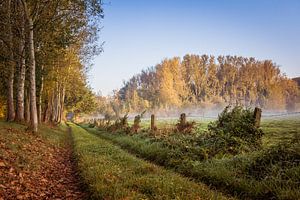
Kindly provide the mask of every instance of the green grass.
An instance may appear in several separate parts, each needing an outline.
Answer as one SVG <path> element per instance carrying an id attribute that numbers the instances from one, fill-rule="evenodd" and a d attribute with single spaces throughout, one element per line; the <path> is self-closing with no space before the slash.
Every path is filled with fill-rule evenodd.
<path id="1" fill-rule="evenodd" d="M 77 155 L 79 169 L 84 180 L 88 185 L 93 198 L 98 199 L 227 199 L 220 193 L 218 193 L 210 189 L 205 184 L 197 184 L 191 181 L 187 178 L 182 177 L 174 172 L 168 171 L 148 162 L 142 160 L 122 150 L 106 140 L 89 133 L 80 127 L 70 123 L 73 135 L 76 157 Z"/>
<path id="2" fill-rule="evenodd" d="M 263 146 L 267 147 L 270 146 L 275 145 L 281 142 L 287 142 L 291 140 L 294 136 L 295 134 L 299 134 L 300 136 L 300 120 L 296 118 L 290 118 L 278 119 L 274 118 L 276 119 L 271 119 L 263 120 L 261 125 L 263 132 L 264 130 L 265 135 L 263 138 Z"/>
<path id="3" fill-rule="evenodd" d="M 234 156 L 204 160 L 199 155 L 201 155 L 201 147 L 191 144 L 193 140 L 192 136 L 175 135 L 171 134 L 161 138 L 156 138 L 149 134 L 126 135 L 121 133 L 116 133 L 112 134 L 99 130 L 87 128 L 90 132 L 104 139 L 109 140 L 132 153 L 163 166 L 174 170 L 184 175 L 199 181 L 203 181 L 229 193 L 236 195 L 242 198 L 255 198 L 299 199 L 300 195 L 300 189 L 299 185 L 300 175 L 300 164 L 299 166 L 300 154 L 299 143 L 291 144 L 293 138 L 295 133 L 299 133 L 300 119 L 285 119 L 283 120 L 263 120 L 262 127 L 265 133 L 263 140 L 263 146 L 262 150 Z M 204 122 L 201 126 L 205 126 Z"/>

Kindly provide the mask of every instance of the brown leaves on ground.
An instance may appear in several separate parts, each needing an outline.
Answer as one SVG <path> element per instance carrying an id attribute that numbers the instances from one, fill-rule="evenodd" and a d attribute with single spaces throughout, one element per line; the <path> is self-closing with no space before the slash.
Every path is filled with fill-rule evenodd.
<path id="1" fill-rule="evenodd" d="M 39 136 L 16 129 L 0 127 L 0 200 L 13 199 L 85 199 L 86 195 L 81 189 L 81 186 L 72 161 L 72 153 L 70 145 L 64 145 L 64 147 L 59 147 L 42 138 Z"/>

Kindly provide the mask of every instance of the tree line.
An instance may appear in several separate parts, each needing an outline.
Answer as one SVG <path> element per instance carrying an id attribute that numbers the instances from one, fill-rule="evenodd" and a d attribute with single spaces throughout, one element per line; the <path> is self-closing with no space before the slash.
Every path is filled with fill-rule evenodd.
<path id="1" fill-rule="evenodd" d="M 107 113 L 114 113 L 139 112 L 146 110 L 168 110 L 176 108 L 201 107 L 204 108 L 222 108 L 228 105 L 241 105 L 249 107 L 257 106 L 265 109 L 280 110 L 286 110 L 290 111 L 299 108 L 299 89 L 296 82 L 288 78 L 280 71 L 279 66 L 270 60 L 263 60 L 261 61 L 251 57 L 225 56 L 193 55 L 187 54 L 182 59 L 178 57 L 163 60 L 154 67 L 149 68 L 136 75 L 124 82 L 123 87 L 118 90 L 114 91 L 114 95 L 105 101 L 101 98 L 102 105 L 107 105 L 101 107 L 100 111 L 106 110 Z"/>
<path id="2" fill-rule="evenodd" d="M 6 116 L 7 121 L 12 121 L 25 122 L 30 125 L 30 129 L 36 132 L 38 128 L 38 124 L 42 122 L 60 123 L 64 117 L 66 110 L 76 112 L 90 112 L 95 106 L 95 98 L 87 83 L 87 72 L 90 65 L 89 61 L 95 55 L 101 52 L 101 45 L 97 45 L 98 33 L 100 28 L 99 21 L 103 17 L 102 0 L 78 0 L 74 1 L 66 0 L 2 0 L 0 4 L 0 95 L 0 117 Z"/>

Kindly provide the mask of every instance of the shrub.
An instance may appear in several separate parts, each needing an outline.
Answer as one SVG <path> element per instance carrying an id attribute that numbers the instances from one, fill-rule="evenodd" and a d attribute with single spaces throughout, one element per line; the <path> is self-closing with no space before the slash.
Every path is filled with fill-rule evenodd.
<path id="1" fill-rule="evenodd" d="M 188 122 L 182 123 L 180 122 L 176 124 L 176 131 L 177 131 L 181 133 L 188 134 L 192 133 L 195 129 L 196 122 L 192 121 L 193 122 Z"/>
<path id="2" fill-rule="evenodd" d="M 228 105 L 218 117 L 218 120 L 208 125 L 208 131 L 213 132 L 218 135 L 228 134 L 231 136 L 237 137 L 252 143 L 256 143 L 261 141 L 260 140 L 263 134 L 262 130 L 256 127 L 255 125 L 254 112 L 252 109 L 248 108 L 244 108 L 240 106 L 237 106 L 231 109 L 230 108 Z"/>
<path id="3" fill-rule="evenodd" d="M 121 118 L 117 119 L 114 123 L 114 124 L 108 126 L 107 130 L 112 132 L 119 131 L 123 131 L 127 133 L 129 132 L 128 118 L 128 114 L 126 114 Z"/>
<path id="4" fill-rule="evenodd" d="M 255 126 L 255 120 L 253 115 L 254 111 L 249 108 L 245 108 L 238 106 L 231 109 L 228 105 L 219 116 L 217 121 L 213 122 L 208 125 L 208 131 L 202 137 L 198 138 L 199 145 L 203 146 L 209 149 L 209 153 L 210 157 L 217 155 L 223 156 L 224 154 L 228 154 L 235 155 L 240 153 L 247 152 L 257 149 L 261 147 L 261 138 L 263 135 L 263 131 Z"/>
<path id="5" fill-rule="evenodd" d="M 141 120 L 142 119 L 144 114 L 145 114 L 146 110 L 144 111 L 140 114 L 136 116 L 135 115 L 134 122 L 134 123 L 132 127 L 131 128 L 133 133 L 137 133 L 140 128 L 140 124 Z"/>
<path id="6" fill-rule="evenodd" d="M 196 123 L 194 121 L 190 122 L 188 122 L 186 121 L 186 117 L 185 113 L 182 113 L 180 116 L 179 122 L 176 124 L 176 128 L 175 131 L 178 132 L 187 134 L 192 133 L 195 128 Z"/>

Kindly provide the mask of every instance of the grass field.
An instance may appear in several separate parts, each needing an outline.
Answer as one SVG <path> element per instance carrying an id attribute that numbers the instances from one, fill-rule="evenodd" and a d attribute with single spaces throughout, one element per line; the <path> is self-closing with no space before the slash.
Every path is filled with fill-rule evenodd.
<path id="1" fill-rule="evenodd" d="M 294 118 L 277 119 L 273 119 L 263 120 L 261 127 L 265 134 L 262 139 L 262 149 L 257 151 L 241 154 L 235 156 L 225 155 L 208 159 L 203 159 L 203 148 L 195 143 L 197 136 L 193 135 L 171 134 L 160 136 L 154 135 L 144 130 L 139 134 L 129 135 L 118 132 L 112 134 L 106 131 L 84 126 L 87 130 L 100 138 L 110 141 L 131 153 L 155 163 L 164 166 L 199 182 L 204 182 L 228 193 L 239 196 L 240 198 L 263 199 L 299 199 L 300 195 L 300 164 L 300 149 L 299 140 L 294 139 L 298 137 L 300 124 L 300 119 Z M 201 134 L 201 130 L 205 130 L 209 121 L 200 122 L 197 134 Z M 143 127 L 147 127 L 150 123 L 144 120 Z M 159 127 L 163 127 L 164 123 L 159 123 Z M 173 121 L 166 126 L 171 126 Z"/>
<path id="2" fill-rule="evenodd" d="M 87 132 L 83 129 L 70 123 L 73 135 L 75 148 L 75 153 L 78 159 L 78 163 L 79 169 L 82 173 L 84 180 L 88 185 L 93 198 L 98 199 L 227 199 L 222 194 L 210 189 L 205 184 L 197 184 L 186 178 L 184 178 L 173 172 L 169 171 L 150 163 L 137 158 L 122 150 L 108 141 Z"/>
<path id="3" fill-rule="evenodd" d="M 300 135 L 300 116 L 298 116 L 298 118 L 293 117 L 289 118 L 281 118 L 267 119 L 262 121 L 262 128 L 265 133 L 265 137 L 264 135 L 263 140 L 264 147 L 275 145 L 281 142 L 287 142 L 294 138 L 296 134 Z"/>

